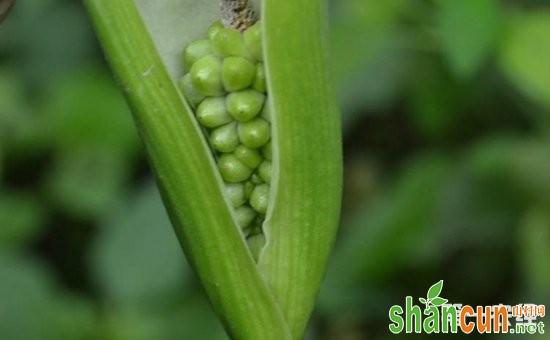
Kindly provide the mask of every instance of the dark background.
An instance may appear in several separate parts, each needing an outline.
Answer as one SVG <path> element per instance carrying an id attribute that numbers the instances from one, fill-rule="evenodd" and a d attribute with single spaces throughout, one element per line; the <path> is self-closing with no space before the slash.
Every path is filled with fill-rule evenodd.
<path id="1" fill-rule="evenodd" d="M 310 327 L 309 339 L 390 339 L 388 311 L 392 304 L 404 304 L 405 296 L 423 297 L 434 282 L 445 280 L 442 296 L 453 302 L 471 304 L 549 303 L 550 295 L 550 2 L 541 0 L 337 0 L 331 7 L 331 38 L 334 76 L 341 104 L 345 147 L 345 189 L 341 232 Z M 127 108 L 111 78 L 80 1 L 58 0 L 20 1 L 0 29 L 0 339 L 28 340 L 71 339 L 139 340 L 152 339 L 224 339 L 224 334 L 184 259 L 161 204 Z"/>

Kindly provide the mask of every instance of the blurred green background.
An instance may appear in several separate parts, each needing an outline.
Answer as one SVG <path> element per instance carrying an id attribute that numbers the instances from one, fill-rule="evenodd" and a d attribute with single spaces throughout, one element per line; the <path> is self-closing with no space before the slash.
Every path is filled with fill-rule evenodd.
<path id="1" fill-rule="evenodd" d="M 423 297 L 431 284 L 445 279 L 444 298 L 467 304 L 550 303 L 550 1 L 544 0 L 334 0 L 331 4 L 331 37 L 333 68 L 343 115 L 345 155 L 345 190 L 341 232 L 308 334 L 308 339 L 389 339 L 388 310 L 393 303 L 403 305 L 405 296 Z M 124 100 L 112 80 L 80 2 L 68 0 L 19 1 L 0 30 L 0 339 L 28 340 L 73 339 L 131 340 L 166 339 L 222 339 L 226 338 L 185 261 L 162 206 Z M 414 339 L 438 337 L 417 335 Z"/>

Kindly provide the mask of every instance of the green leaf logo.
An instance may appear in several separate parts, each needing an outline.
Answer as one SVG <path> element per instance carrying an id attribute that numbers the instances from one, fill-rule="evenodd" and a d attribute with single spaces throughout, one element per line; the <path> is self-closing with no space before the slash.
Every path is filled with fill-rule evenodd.
<path id="1" fill-rule="evenodd" d="M 418 298 L 420 302 L 426 305 L 426 309 L 433 307 L 438 307 L 443 305 L 447 303 L 448 301 L 449 300 L 439 297 L 440 293 L 441 294 L 443 287 L 443 279 L 430 287 L 427 294 L 427 299 L 422 298 Z"/>
<path id="2" fill-rule="evenodd" d="M 446 299 L 442 299 L 444 298 L 437 297 L 431 301 L 432 305 L 437 307 L 443 305 L 447 303 L 449 301 Z"/>
<path id="3" fill-rule="evenodd" d="M 443 286 L 443 280 L 442 280 L 437 283 L 431 286 L 428 292 L 428 296 L 427 294 L 428 299 L 433 299 L 437 297 L 438 297 L 442 290 Z"/>

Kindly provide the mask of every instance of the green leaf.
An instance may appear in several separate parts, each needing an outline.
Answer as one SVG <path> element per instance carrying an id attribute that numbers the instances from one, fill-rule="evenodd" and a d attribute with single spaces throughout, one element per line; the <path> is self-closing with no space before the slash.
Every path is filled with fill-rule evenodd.
<path id="1" fill-rule="evenodd" d="M 39 202 L 34 197 L 29 194 L 14 192 L 1 192 L 0 197 L 0 246 L 5 247 L 18 246 L 33 240 L 42 229 L 46 213 Z"/>
<path id="2" fill-rule="evenodd" d="M 48 92 L 44 104 L 44 116 L 43 121 L 49 134 L 47 139 L 54 142 L 54 146 L 64 152 L 83 149 L 106 150 L 121 157 L 126 157 L 136 153 L 138 141 L 128 108 L 113 82 L 105 72 L 93 70 L 76 74 L 58 79 Z"/>
<path id="3" fill-rule="evenodd" d="M 423 298 L 419 298 L 419 301 L 424 304 L 427 304 L 428 301 L 427 300 Z"/>
<path id="4" fill-rule="evenodd" d="M 538 11 L 536 12 L 529 12 L 513 17 L 507 31 L 503 44 L 500 57 L 500 63 L 504 72 L 516 86 L 516 87 L 533 100 L 550 107 L 550 68 L 547 61 L 550 60 L 550 33 L 550 11 Z"/>
<path id="5" fill-rule="evenodd" d="M 531 207 L 520 223 L 519 238 L 520 264 L 526 279 L 525 293 L 529 299 L 539 300 L 544 299 L 548 300 L 550 296 L 548 289 L 550 282 L 550 210 L 547 203 Z"/>
<path id="6" fill-rule="evenodd" d="M 459 1 L 451 0 L 440 0 L 441 9 L 438 14 L 440 40 L 443 50 L 451 69 L 455 75 L 461 78 L 470 78 L 476 73 L 495 46 L 498 35 L 499 25 L 499 18 L 498 7 L 495 0 L 463 0 Z"/>
<path id="7" fill-rule="evenodd" d="M 441 292 L 443 288 L 443 280 L 442 280 L 437 283 L 431 286 L 428 292 L 427 296 L 428 298 L 433 300 L 437 297 L 438 297 Z"/>
<path id="8" fill-rule="evenodd" d="M 157 190 L 153 183 L 148 183 L 133 195 L 132 201 L 107 218 L 101 226 L 98 236 L 92 249 L 91 260 L 97 283 L 109 300 L 121 307 L 140 307 L 149 308 L 172 301 L 189 285 L 189 269 L 181 255 L 181 250 L 172 232 L 170 223 Z"/>
<path id="9" fill-rule="evenodd" d="M 66 151 L 57 156 L 46 180 L 46 185 L 48 196 L 57 207 L 73 216 L 88 219 L 92 219 L 111 212 L 120 204 L 130 175 L 129 161 L 110 149 L 84 148 L 80 150 Z"/>
<path id="10" fill-rule="evenodd" d="M 440 306 L 447 303 L 448 301 L 449 300 L 445 299 L 439 297 L 435 297 L 431 302 L 433 306 Z"/>
<path id="11" fill-rule="evenodd" d="M 51 273 L 43 264 L 32 260 L 2 252 L 0 256 L 0 338 L 5 339 L 48 340 L 67 339 L 91 339 L 96 321 L 92 308 L 88 301 L 66 294 L 61 294 Z"/>

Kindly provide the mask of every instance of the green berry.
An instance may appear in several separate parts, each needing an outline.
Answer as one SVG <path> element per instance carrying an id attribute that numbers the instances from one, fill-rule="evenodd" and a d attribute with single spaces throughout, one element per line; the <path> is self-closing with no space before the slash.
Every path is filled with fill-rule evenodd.
<path id="1" fill-rule="evenodd" d="M 241 229 L 246 230 L 251 224 L 257 215 L 256 211 L 250 207 L 246 205 L 240 207 L 235 209 L 235 214 L 236 220 Z"/>
<path id="2" fill-rule="evenodd" d="M 260 184 L 255 187 L 251 195 L 250 200 L 250 204 L 257 212 L 261 214 L 265 214 L 267 210 L 269 199 L 269 194 L 270 188 L 268 184 Z"/>
<path id="3" fill-rule="evenodd" d="M 267 183 L 271 183 L 272 167 L 271 161 L 267 160 L 264 160 L 260 165 L 258 169 L 258 173 L 262 180 L 266 182 Z"/>
<path id="4" fill-rule="evenodd" d="M 245 90 L 231 93 L 227 96 L 227 108 L 229 112 L 235 119 L 239 121 L 244 122 L 248 121 L 254 118 L 259 114 L 263 107 L 265 99 L 265 95 L 257 91 L 253 90 Z"/>
<path id="5" fill-rule="evenodd" d="M 262 155 L 267 159 L 270 160 L 272 160 L 272 145 L 271 141 L 270 141 L 261 148 Z"/>
<path id="6" fill-rule="evenodd" d="M 235 149 L 234 153 L 236 157 L 249 167 L 254 169 L 258 167 L 262 161 L 263 158 L 258 150 L 249 148 L 243 145 L 240 145 Z"/>
<path id="7" fill-rule="evenodd" d="M 222 81 L 225 88 L 228 92 L 232 92 L 242 90 L 252 85 L 257 73 L 256 67 L 250 60 L 240 57 L 228 57 L 223 60 L 222 77 Z"/>
<path id="8" fill-rule="evenodd" d="M 232 154 L 223 154 L 220 158 L 218 162 L 218 167 L 223 179 L 228 182 L 232 183 L 236 183 L 241 182 L 247 179 L 252 175 L 253 169 L 248 167 Z"/>
<path id="9" fill-rule="evenodd" d="M 234 122 L 217 128 L 211 133 L 210 138 L 211 145 L 214 149 L 220 152 L 228 153 L 233 151 L 239 144 L 239 140 L 237 132 L 237 124 Z"/>
<path id="10" fill-rule="evenodd" d="M 251 175 L 250 180 L 253 184 L 258 185 L 263 184 L 264 182 L 260 176 L 257 174 L 255 173 Z"/>
<path id="11" fill-rule="evenodd" d="M 250 198 L 255 187 L 255 185 L 251 180 L 244 182 L 244 187 L 245 195 L 247 199 L 251 199 Z"/>
<path id="12" fill-rule="evenodd" d="M 264 93 L 266 93 L 266 78 L 265 71 L 264 67 L 262 63 L 258 63 L 256 66 L 256 72 L 254 80 L 252 87 L 257 91 Z"/>
<path id="13" fill-rule="evenodd" d="M 239 123 L 238 133 L 240 141 L 246 146 L 250 148 L 258 148 L 266 144 L 269 140 L 271 136 L 270 133 L 270 126 L 268 122 L 261 118 L 257 118 L 251 121 L 243 123 Z"/>
<path id="14" fill-rule="evenodd" d="M 184 76 L 178 80 L 178 85 L 188 103 L 194 108 L 198 105 L 203 101 L 205 97 L 196 90 L 193 85 L 190 73 L 189 73 Z"/>
<path id="15" fill-rule="evenodd" d="M 222 62 L 219 59 L 212 55 L 208 55 L 195 62 L 190 71 L 193 85 L 199 93 L 205 96 L 219 96 L 224 94 L 223 85 L 221 79 Z"/>
<path id="16" fill-rule="evenodd" d="M 253 57 L 262 62 L 263 58 L 262 37 L 261 28 L 261 24 L 258 20 L 254 25 L 250 27 L 243 33 L 243 37 L 244 43 L 249 52 L 253 55 Z"/>
<path id="17" fill-rule="evenodd" d="M 245 204 L 247 199 L 245 195 L 244 187 L 244 183 L 226 183 L 225 189 L 227 196 L 229 199 L 233 207 L 237 208 Z"/>
<path id="18" fill-rule="evenodd" d="M 208 97 L 201 102 L 198 107 L 196 113 L 197 119 L 201 125 L 207 128 L 215 128 L 233 121 L 233 118 L 229 114 L 226 109 L 226 104 L 225 97 Z"/>
<path id="19" fill-rule="evenodd" d="M 183 65 L 185 70 L 189 71 L 195 62 L 204 57 L 213 53 L 213 49 L 209 40 L 204 39 L 202 40 L 198 40 L 193 42 L 188 45 L 184 51 L 183 56 Z"/>
<path id="20" fill-rule="evenodd" d="M 224 28 L 223 24 L 219 21 L 216 21 L 208 28 L 207 35 L 210 40 L 213 40 L 213 38 L 218 32 Z"/>
<path id="21" fill-rule="evenodd" d="M 252 60 L 252 57 L 245 46 L 242 35 L 238 30 L 231 28 L 223 28 L 219 29 L 214 29 L 214 32 L 210 38 L 215 51 L 220 56 L 225 58 L 226 57 L 234 56 L 247 58 Z"/>
<path id="22" fill-rule="evenodd" d="M 259 116 L 269 122 L 271 122 L 272 113 L 271 112 L 271 106 L 269 102 L 266 102 Z"/>
<path id="23" fill-rule="evenodd" d="M 266 240 L 264 234 L 260 233 L 251 236 L 247 238 L 247 244 L 250 250 L 252 256 L 257 263 L 261 254 L 261 252 L 264 247 L 266 243 Z"/>

